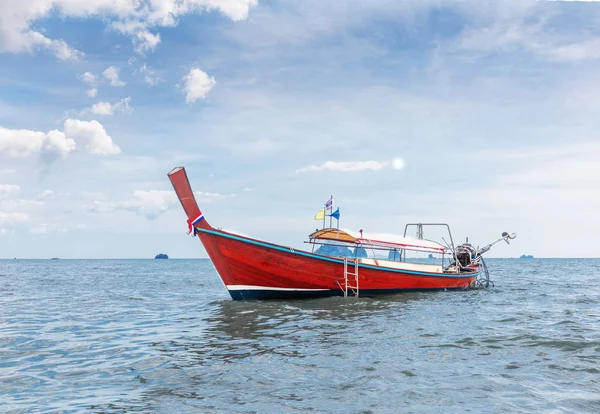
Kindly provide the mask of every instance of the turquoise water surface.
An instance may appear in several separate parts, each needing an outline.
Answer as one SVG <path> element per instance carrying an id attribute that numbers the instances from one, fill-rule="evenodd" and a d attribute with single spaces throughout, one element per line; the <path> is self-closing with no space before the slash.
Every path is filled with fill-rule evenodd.
<path id="1" fill-rule="evenodd" d="M 296 301 L 232 302 L 209 260 L 169 260 L 0 260 L 0 412 L 153 412 L 176 413 L 199 412 L 283 412 L 384 413 L 408 412 L 455 413 L 471 412 L 600 413 L 600 259 L 488 260 L 495 288 L 457 292 L 411 293 L 373 299 L 335 298 Z"/>

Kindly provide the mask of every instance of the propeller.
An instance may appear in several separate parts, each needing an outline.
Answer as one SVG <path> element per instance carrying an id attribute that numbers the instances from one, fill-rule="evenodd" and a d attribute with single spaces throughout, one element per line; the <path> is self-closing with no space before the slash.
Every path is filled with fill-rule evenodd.
<path id="1" fill-rule="evenodd" d="M 502 235 L 503 238 L 514 239 L 518 236 L 517 235 L 516 233 L 510 233 L 510 234 L 507 232 L 503 232 Z"/>
<path id="2" fill-rule="evenodd" d="M 517 235 L 516 233 L 511 233 L 509 234 L 508 232 L 504 232 L 502 234 L 502 238 L 507 242 L 505 243 L 510 244 L 509 239 L 514 239 L 518 236 Z"/>

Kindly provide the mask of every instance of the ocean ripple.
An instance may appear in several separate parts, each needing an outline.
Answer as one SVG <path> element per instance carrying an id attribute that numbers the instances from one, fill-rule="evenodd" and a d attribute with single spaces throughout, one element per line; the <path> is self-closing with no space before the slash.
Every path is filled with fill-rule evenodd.
<path id="1" fill-rule="evenodd" d="M 600 291 L 595 283 L 600 273 L 600 260 L 489 260 L 496 288 L 459 292 L 414 293 L 371 299 L 333 298 L 301 301 L 231 302 L 210 262 L 203 260 L 8 260 L 0 261 L 3 294 L 0 300 L 0 412 L 75 412 L 89 410 L 97 412 L 369 412 L 479 412 L 594 413 L 600 411 Z"/>

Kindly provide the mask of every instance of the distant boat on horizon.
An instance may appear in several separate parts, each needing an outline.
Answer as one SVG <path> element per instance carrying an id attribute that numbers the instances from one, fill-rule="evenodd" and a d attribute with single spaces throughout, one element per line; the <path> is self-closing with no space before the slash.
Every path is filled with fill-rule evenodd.
<path id="1" fill-rule="evenodd" d="M 526 254 L 522 255 L 521 254 L 520 259 L 534 259 L 534 256 L 530 255 L 524 255 Z"/>
<path id="2" fill-rule="evenodd" d="M 168 255 L 166 254 L 159 254 L 155 256 L 155 259 L 169 259 Z"/>
<path id="3" fill-rule="evenodd" d="M 60 259 L 56 257 L 52 257 L 54 258 L 51 258 L 51 260 L 58 260 Z"/>

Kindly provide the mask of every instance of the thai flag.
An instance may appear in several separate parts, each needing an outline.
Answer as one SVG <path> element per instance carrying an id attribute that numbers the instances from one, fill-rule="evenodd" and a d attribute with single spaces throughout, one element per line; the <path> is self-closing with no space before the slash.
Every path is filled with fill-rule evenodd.
<path id="1" fill-rule="evenodd" d="M 325 208 L 326 210 L 331 209 L 333 208 L 334 200 L 332 195 L 331 197 L 325 204 Z"/>
<path id="2" fill-rule="evenodd" d="M 203 214 L 200 212 L 196 218 L 194 220 L 188 219 L 188 234 L 192 234 L 194 238 L 196 235 L 196 227 L 195 229 L 196 224 L 197 224 L 204 219 Z"/>

